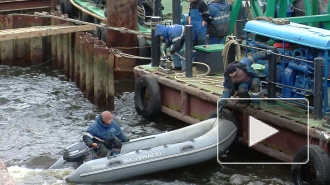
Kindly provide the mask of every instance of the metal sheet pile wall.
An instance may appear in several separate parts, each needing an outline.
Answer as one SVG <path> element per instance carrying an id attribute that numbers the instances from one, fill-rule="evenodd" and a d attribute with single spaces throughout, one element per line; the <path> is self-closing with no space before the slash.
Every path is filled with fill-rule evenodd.
<path id="1" fill-rule="evenodd" d="M 38 10 L 38 11 L 42 10 L 50 12 L 52 10 L 54 10 L 56 2 L 56 0 L 26 0 L 22 1 L 12 0 L 0 0 L 0 14 L 1 12 L 18 11 L 31 10 L 35 11 Z"/>

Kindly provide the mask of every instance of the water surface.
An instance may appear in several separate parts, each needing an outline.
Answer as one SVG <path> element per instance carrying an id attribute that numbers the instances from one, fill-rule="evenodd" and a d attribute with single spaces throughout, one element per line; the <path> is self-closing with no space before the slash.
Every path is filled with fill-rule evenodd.
<path id="1" fill-rule="evenodd" d="M 49 66 L 27 68 L 0 66 L 0 157 L 7 166 L 10 174 L 17 185 L 36 184 L 70 184 L 63 180 L 65 176 L 71 173 L 73 169 L 47 170 L 62 154 L 64 148 L 80 140 L 83 133 L 95 119 L 98 113 L 103 112 L 87 100 L 73 82 L 69 81 L 61 72 Z M 212 184 L 247 184 L 251 185 L 286 184 L 292 184 L 290 180 L 290 165 L 219 165 L 216 159 L 204 163 L 161 172 L 107 184 Z M 158 122 L 151 122 L 144 119 L 135 112 L 133 96 L 134 80 L 122 80 L 115 82 L 116 89 L 114 117 L 126 134 L 133 138 L 155 134 L 177 129 L 188 125 L 162 114 Z M 222 157 L 240 157 L 245 159 L 249 157 L 266 157 L 241 146 L 237 146 L 228 154 Z"/>

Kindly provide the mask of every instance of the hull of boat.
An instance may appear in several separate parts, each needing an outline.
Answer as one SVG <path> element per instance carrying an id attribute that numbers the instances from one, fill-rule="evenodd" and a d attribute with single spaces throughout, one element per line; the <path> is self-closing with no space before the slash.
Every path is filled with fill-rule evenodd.
<path id="1" fill-rule="evenodd" d="M 69 182 L 81 183 L 92 182 L 106 182 L 118 180 L 151 173 L 170 169 L 198 163 L 214 158 L 228 149 L 228 148 L 235 139 L 237 130 L 235 124 L 227 120 L 219 119 L 213 118 L 181 129 L 152 136 L 144 137 L 128 143 L 123 146 L 122 154 L 115 156 L 110 156 L 105 158 L 89 161 L 84 163 L 65 179 Z"/>

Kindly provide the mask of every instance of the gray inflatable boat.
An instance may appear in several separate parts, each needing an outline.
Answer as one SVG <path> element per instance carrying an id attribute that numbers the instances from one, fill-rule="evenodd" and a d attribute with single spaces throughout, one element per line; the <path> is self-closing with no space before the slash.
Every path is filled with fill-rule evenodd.
<path id="1" fill-rule="evenodd" d="M 91 155 L 95 155 L 95 151 L 90 149 L 82 142 L 77 143 L 67 148 L 64 156 L 49 168 L 54 169 L 63 168 L 68 166 L 72 166 L 76 168 L 70 175 L 66 177 L 66 181 L 78 183 L 101 182 L 106 182 L 129 178 L 155 172 L 184 166 L 198 163 L 217 157 L 217 148 L 220 154 L 226 151 L 235 139 L 237 132 L 235 124 L 230 121 L 223 119 L 212 118 L 180 129 L 155 135 L 138 138 L 127 143 L 123 143 L 121 154 L 114 156 L 108 156 L 100 159 L 88 160 Z"/>

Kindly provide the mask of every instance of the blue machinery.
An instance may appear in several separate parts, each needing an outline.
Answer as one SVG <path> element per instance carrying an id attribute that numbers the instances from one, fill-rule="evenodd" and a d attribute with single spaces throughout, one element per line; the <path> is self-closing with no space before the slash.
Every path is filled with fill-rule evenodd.
<path id="1" fill-rule="evenodd" d="M 328 82 L 330 38 L 330 30 L 327 30 L 318 28 L 295 23 L 281 25 L 263 21 L 252 20 L 246 23 L 244 31 L 245 31 L 246 41 L 246 53 L 250 50 L 255 53 L 256 47 L 264 49 L 268 48 L 275 43 L 277 56 L 276 73 L 277 76 L 272 83 L 276 82 L 276 96 L 284 98 L 307 98 L 311 103 L 310 109 L 313 109 L 315 114 L 317 107 L 319 107 L 321 115 L 318 119 L 320 119 L 326 115 L 330 110 L 328 107 L 328 89 L 330 85 Z M 268 66 L 267 62 L 261 61 L 256 62 L 266 66 L 265 74 L 268 75 Z M 322 64 L 318 66 L 314 63 L 323 63 L 323 74 L 314 72 L 322 68 Z M 317 88 L 316 84 L 320 84 Z M 318 93 L 316 89 L 320 89 Z"/>

